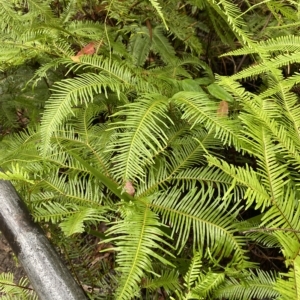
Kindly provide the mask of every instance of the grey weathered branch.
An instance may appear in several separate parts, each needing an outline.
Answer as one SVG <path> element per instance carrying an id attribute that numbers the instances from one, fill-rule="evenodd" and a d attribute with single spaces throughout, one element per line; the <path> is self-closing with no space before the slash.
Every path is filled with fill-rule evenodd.
<path id="1" fill-rule="evenodd" d="M 39 226 L 33 222 L 26 207 L 10 182 L 0 180 L 0 231 L 3 233 L 23 267 L 34 289 L 41 300 L 82 300 L 87 299 L 83 291 L 75 281 L 69 271 L 63 263 L 47 239 Z"/>

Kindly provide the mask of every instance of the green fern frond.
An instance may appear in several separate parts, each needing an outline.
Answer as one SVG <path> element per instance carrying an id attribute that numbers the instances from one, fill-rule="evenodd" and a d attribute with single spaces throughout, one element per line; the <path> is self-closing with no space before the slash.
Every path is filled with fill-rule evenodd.
<path id="1" fill-rule="evenodd" d="M 29 175 L 26 171 L 21 169 L 19 165 L 20 164 L 12 164 L 11 167 L 11 171 L 1 172 L 0 173 L 0 179 L 4 180 L 19 181 L 24 181 L 28 183 L 34 183 L 34 181 L 29 179 Z"/>
<path id="2" fill-rule="evenodd" d="M 232 31 L 236 33 L 237 38 L 245 44 L 250 46 L 254 46 L 254 44 L 248 32 L 246 23 L 245 22 L 240 16 L 241 12 L 236 4 L 226 0 L 218 3 L 214 0 L 209 0 L 208 3 L 220 16 L 220 17 L 224 19 L 226 18 L 227 20 L 227 24 L 231 27 Z"/>
<path id="3" fill-rule="evenodd" d="M 171 265 L 163 256 L 170 254 L 164 247 L 169 245 L 165 240 L 166 234 L 159 228 L 161 225 L 156 214 L 150 210 L 148 200 L 142 199 L 126 204 L 124 203 L 120 209 L 124 219 L 117 222 L 107 231 L 108 234 L 116 236 L 105 241 L 105 242 L 114 241 L 116 245 L 114 249 L 119 254 L 116 259 L 119 266 L 118 270 L 122 273 L 116 295 L 116 299 L 131 299 L 134 294 L 138 291 L 138 285 L 144 274 L 153 273 L 151 259 L 156 259 L 164 264 Z"/>
<path id="4" fill-rule="evenodd" d="M 219 168 L 226 174 L 227 174 L 233 178 L 234 182 L 240 183 L 243 186 L 247 187 L 247 190 L 244 195 L 245 199 L 247 199 L 247 205 L 250 206 L 255 202 L 257 203 L 255 208 L 261 207 L 263 211 L 267 206 L 271 205 L 270 204 L 270 196 L 267 191 L 265 187 L 262 185 L 257 173 L 249 167 L 247 166 L 244 168 L 239 167 L 239 168 L 230 165 L 224 161 L 219 160 L 214 157 L 211 156 L 207 157 L 209 164 Z"/>
<path id="5" fill-rule="evenodd" d="M 132 56 L 134 64 L 138 66 L 143 66 L 146 60 L 150 50 L 151 46 L 151 40 L 149 35 L 149 31 L 146 27 L 142 27 L 136 29 L 130 38 L 129 49 L 128 49 Z"/>
<path id="6" fill-rule="evenodd" d="M 27 0 L 28 9 L 32 15 L 33 18 L 36 17 L 46 22 L 52 21 L 54 18 L 53 12 L 50 7 L 51 1 L 47 0 L 46 1 L 32 0 Z"/>
<path id="7" fill-rule="evenodd" d="M 101 39 L 106 40 L 105 33 L 105 28 L 103 24 L 99 22 L 90 21 L 86 20 L 87 21 L 81 21 L 77 20 L 66 24 L 66 30 L 72 34 L 75 35 L 86 38 L 89 40 L 98 40 L 96 41 L 103 40 Z"/>
<path id="8" fill-rule="evenodd" d="M 206 166 L 199 168 L 188 168 L 184 170 L 173 176 L 173 181 L 174 183 L 178 181 L 178 185 L 182 186 L 182 188 L 187 190 L 191 189 L 195 181 L 199 183 L 203 189 L 209 186 L 213 186 L 219 197 L 221 197 L 223 192 L 229 189 L 232 185 L 232 177 L 219 169 L 214 168 L 210 166 Z M 247 187 L 242 183 L 237 182 L 232 190 L 234 200 L 235 199 L 241 199 L 244 197 Z"/>
<path id="9" fill-rule="evenodd" d="M 278 292 L 283 300 L 294 299 L 299 300 L 300 298 L 300 257 L 297 255 L 295 259 L 294 259 L 292 263 L 293 267 L 294 268 L 290 269 L 288 273 L 280 274 L 274 286 L 274 290 Z"/>
<path id="10" fill-rule="evenodd" d="M 151 4 L 155 9 L 162 20 L 167 30 L 168 30 L 168 27 L 162 11 L 162 9 L 158 1 L 159 0 L 149 0 Z"/>
<path id="11" fill-rule="evenodd" d="M 281 37 L 267 39 L 266 41 L 260 41 L 256 46 L 256 48 L 252 48 L 248 46 L 245 46 L 239 49 L 232 51 L 229 52 L 225 54 L 222 54 L 222 56 L 231 55 L 244 55 L 256 53 L 257 53 L 258 48 L 260 52 L 265 54 L 267 53 L 288 53 L 295 52 L 299 51 L 300 47 L 300 39 L 298 36 L 290 35 L 287 35 L 283 36 L 279 36 Z"/>
<path id="12" fill-rule="evenodd" d="M 169 27 L 170 37 L 174 37 L 180 40 L 184 44 L 185 48 L 191 50 L 191 52 L 195 53 L 199 56 L 203 51 L 203 47 L 202 43 L 199 39 L 196 34 L 196 28 L 194 19 L 189 17 L 184 11 L 183 5 L 181 12 L 176 2 L 172 1 L 163 7 L 163 12 Z M 202 27 L 206 32 L 209 29 L 204 26 Z"/>
<path id="13" fill-rule="evenodd" d="M 276 199 L 281 197 L 283 192 L 283 187 L 288 181 L 288 173 L 285 166 L 278 163 L 276 156 L 276 152 L 278 152 L 281 150 L 274 143 L 271 136 L 269 131 L 261 128 L 261 124 L 257 123 L 255 124 L 257 125 L 251 124 L 251 133 L 244 135 L 248 136 L 252 136 L 256 138 L 256 142 L 251 142 L 252 146 L 257 158 L 257 162 L 259 166 L 259 174 L 261 178 L 262 186 L 263 184 L 270 194 L 271 200 L 276 202 Z"/>
<path id="14" fill-rule="evenodd" d="M 20 15 L 16 14 L 16 12 L 13 7 L 13 3 L 9 1 L 1 0 L 0 3 L 0 14 L 1 18 L 0 27 L 2 32 L 4 36 L 4 38 L 10 39 L 17 35 L 16 30 L 19 34 L 22 30 L 17 30 L 21 28 L 22 19 L 23 19 Z M 9 35 L 4 34 L 9 32 Z M 10 24 L 10 26 L 7 25 Z"/>
<path id="15" fill-rule="evenodd" d="M 232 264 L 240 264 L 240 266 L 246 263 L 245 253 L 243 249 L 244 238 L 240 236 L 234 236 L 235 229 L 234 227 L 235 219 L 238 213 L 238 208 L 234 207 L 229 209 L 226 203 L 217 198 L 213 198 L 213 189 L 209 187 L 206 191 L 194 189 L 189 191 L 183 196 L 179 190 L 175 188 L 162 193 L 157 198 L 152 201 L 151 205 L 154 211 L 162 215 L 163 222 L 171 225 L 173 236 L 176 235 L 176 249 L 181 251 L 185 245 L 189 236 L 193 235 L 193 246 L 199 251 L 204 251 L 204 247 L 209 248 L 212 254 L 217 256 L 218 260 L 231 255 Z"/>
<path id="16" fill-rule="evenodd" d="M 283 189 L 283 194 L 281 198 L 273 199 L 272 207 L 266 212 L 262 219 L 262 226 L 269 228 L 274 228 L 279 229 L 278 233 L 276 229 L 275 236 L 280 235 L 280 228 L 284 232 L 285 236 L 289 236 L 291 241 L 293 240 L 299 243 L 300 241 L 300 235 L 299 231 L 300 229 L 298 221 L 300 214 L 300 209 L 299 205 L 295 201 L 295 193 L 289 185 L 287 188 Z M 292 210 L 293 214 L 290 213 Z"/>
<path id="17" fill-rule="evenodd" d="M 224 280 L 225 278 L 225 274 L 221 273 L 207 272 L 206 274 L 200 273 L 198 280 L 195 284 L 195 285 L 189 293 L 190 294 L 192 299 L 194 298 L 202 299 L 200 298 L 206 299 L 210 296 L 214 296 L 216 290 Z"/>
<path id="18" fill-rule="evenodd" d="M 50 139 L 53 133 L 61 123 L 64 120 L 72 113 L 72 107 L 90 102 L 92 102 L 94 95 L 102 92 L 107 93 L 108 88 L 120 93 L 124 88 L 122 84 L 118 81 L 101 74 L 98 75 L 86 73 L 74 79 L 68 79 L 56 84 L 55 94 L 51 96 L 47 105 L 46 106 L 47 113 L 43 117 L 41 125 L 41 129 L 43 134 L 42 143 L 42 152 L 44 156 L 48 153 L 47 148 L 49 145 Z"/>
<path id="19" fill-rule="evenodd" d="M 240 124 L 237 120 L 231 120 L 227 118 L 221 118 L 217 116 L 218 107 L 216 102 L 212 101 L 206 93 L 188 92 L 179 92 L 173 96 L 171 100 L 179 106 L 184 112 L 181 118 L 186 120 L 190 123 L 192 127 L 199 123 L 204 125 L 207 129 L 209 133 L 212 129 L 215 133 L 215 137 L 221 139 L 225 144 L 226 142 L 229 146 L 234 144 L 238 151 L 243 146 L 238 135 L 238 132 Z"/>
<path id="20" fill-rule="evenodd" d="M 113 160 L 115 165 L 114 172 L 115 177 L 124 181 L 138 178 L 143 182 L 145 175 L 145 171 L 142 167 L 146 164 L 150 164 L 154 163 L 153 156 L 164 147 L 167 142 L 167 137 L 164 131 L 167 126 L 168 118 L 167 114 L 168 102 L 167 98 L 158 94 L 149 94 L 144 96 L 138 101 L 125 105 L 121 111 L 112 116 L 115 117 L 126 118 L 126 122 L 120 121 L 112 123 L 112 128 L 116 130 L 117 142 L 109 146 L 109 150 L 117 153 Z M 122 145 L 121 149 L 118 145 Z"/>
<path id="21" fill-rule="evenodd" d="M 106 210 L 102 208 L 101 209 L 97 209 L 82 207 L 73 207 L 71 208 L 78 211 L 69 217 L 67 217 L 64 221 L 60 223 L 60 227 L 67 237 L 75 233 L 80 233 L 84 232 L 85 228 L 85 226 L 84 222 L 92 221 L 93 223 L 97 222 L 97 223 L 102 221 L 107 222 L 107 219 L 102 215 L 105 214 Z"/>
<path id="22" fill-rule="evenodd" d="M 153 291 L 157 290 L 157 289 L 162 287 L 166 292 L 171 292 L 180 289 L 179 276 L 178 272 L 175 270 L 163 270 L 162 274 L 159 275 L 159 277 L 149 278 L 147 278 L 143 284 L 143 287 L 148 290 Z"/>
<path id="23" fill-rule="evenodd" d="M 158 53 L 163 61 L 167 64 L 170 63 L 171 65 L 173 60 L 174 62 L 176 55 L 175 50 L 173 46 L 170 43 L 164 34 L 163 28 L 159 26 L 156 26 L 153 30 L 152 45 L 151 49 L 156 53 Z"/>
<path id="24" fill-rule="evenodd" d="M 3 300 L 38 300 L 38 296 L 36 294 L 32 289 L 27 286 L 29 286 L 29 282 L 27 278 L 22 276 L 17 285 L 14 281 L 14 275 L 11 273 L 1 273 L 0 276 L 0 299 Z"/>
<path id="25" fill-rule="evenodd" d="M 216 290 L 214 295 L 217 299 L 221 299 L 225 298 L 229 300 L 239 300 L 258 299 L 262 299 L 266 298 L 271 299 L 279 297 L 279 294 L 274 287 L 275 281 L 275 274 L 266 272 L 261 270 L 256 270 L 255 272 L 251 271 L 240 274 L 239 278 L 232 277 L 228 279 Z M 294 299 L 293 297 L 289 299 Z"/>
<path id="26" fill-rule="evenodd" d="M 194 284 L 198 278 L 200 273 L 201 273 L 202 261 L 202 253 L 200 252 L 195 252 L 191 261 L 188 271 L 185 275 L 184 277 L 185 283 L 186 288 L 187 286 L 188 291 L 191 291 L 192 289 Z"/>

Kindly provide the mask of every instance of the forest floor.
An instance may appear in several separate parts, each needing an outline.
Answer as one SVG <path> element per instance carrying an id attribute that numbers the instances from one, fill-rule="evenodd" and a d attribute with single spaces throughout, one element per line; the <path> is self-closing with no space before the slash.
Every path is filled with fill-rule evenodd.
<path id="1" fill-rule="evenodd" d="M 0 233 L 0 274 L 4 272 L 9 272 L 14 274 L 15 283 L 17 283 L 21 277 L 22 277 L 26 275 L 22 267 L 17 262 L 17 260 L 14 254 L 7 241 L 1 232 Z"/>

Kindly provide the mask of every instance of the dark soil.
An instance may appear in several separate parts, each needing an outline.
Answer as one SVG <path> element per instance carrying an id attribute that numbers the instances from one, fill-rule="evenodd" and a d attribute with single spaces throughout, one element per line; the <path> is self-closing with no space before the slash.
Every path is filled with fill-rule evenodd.
<path id="1" fill-rule="evenodd" d="M 12 251 L 8 243 L 0 231 L 0 273 L 7 272 L 9 272 L 14 274 L 15 282 L 16 284 L 18 282 L 20 278 L 26 275 L 24 271 L 20 265 L 18 264 L 17 260 Z"/>

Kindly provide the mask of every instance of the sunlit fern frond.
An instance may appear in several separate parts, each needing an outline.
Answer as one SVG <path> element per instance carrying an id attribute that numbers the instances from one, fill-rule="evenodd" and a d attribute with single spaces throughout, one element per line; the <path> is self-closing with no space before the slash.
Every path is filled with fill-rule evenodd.
<path id="1" fill-rule="evenodd" d="M 260 270 L 256 270 L 254 271 L 245 271 L 239 274 L 238 278 L 230 276 L 225 281 L 221 286 L 217 288 L 214 295 L 215 299 L 221 299 L 225 298 L 231 300 L 244 300 L 254 298 L 259 299 L 270 298 L 268 299 L 277 298 L 279 294 L 274 287 L 275 282 L 276 278 L 274 273 L 270 273 Z"/>
<path id="2" fill-rule="evenodd" d="M 149 200 L 145 199 L 138 199 L 131 203 L 124 203 L 120 208 L 123 218 L 114 224 L 106 233 L 110 234 L 114 236 L 104 242 L 114 241 L 115 245 L 114 250 L 117 251 L 118 255 L 116 260 L 119 266 L 118 269 L 121 273 L 119 284 L 116 294 L 116 299 L 129 299 L 134 295 L 138 295 L 139 288 L 139 284 L 144 274 L 153 273 L 152 260 L 157 260 L 165 264 L 170 264 L 164 256 L 169 253 L 164 247 L 171 247 L 166 240 L 166 234 L 159 228 L 161 225 L 156 214 L 150 210 Z"/>
<path id="3" fill-rule="evenodd" d="M 116 134 L 117 138 L 115 143 L 110 146 L 111 151 L 116 151 L 117 155 L 113 158 L 114 168 L 114 173 L 117 178 L 124 181 L 133 179 L 136 177 L 142 181 L 144 180 L 145 172 L 142 167 L 146 164 L 150 164 L 154 162 L 152 157 L 165 146 L 167 139 L 164 129 L 168 127 L 166 122 L 168 118 L 167 114 L 168 102 L 167 98 L 159 94 L 143 95 L 137 102 L 125 105 L 120 112 L 117 112 L 114 116 L 122 119 L 126 116 L 126 122 L 122 121 L 117 121 L 112 124 L 112 128 L 116 129 Z"/>
<path id="4" fill-rule="evenodd" d="M 162 220 L 171 227 L 173 234 L 171 235 L 176 235 L 176 249 L 181 251 L 186 244 L 188 238 L 191 234 L 193 237 L 193 246 L 199 251 L 204 251 L 204 246 L 209 249 L 213 256 L 217 256 L 216 260 L 231 256 L 231 262 L 233 265 L 240 264 L 240 266 L 248 264 L 243 246 L 245 241 L 243 237 L 234 235 L 235 229 L 234 223 L 238 213 L 238 205 L 229 209 L 228 205 L 219 198 L 214 197 L 212 187 L 205 190 L 198 190 L 194 188 L 184 193 L 175 188 L 165 191 L 151 202 L 154 211 L 162 215 Z"/>

